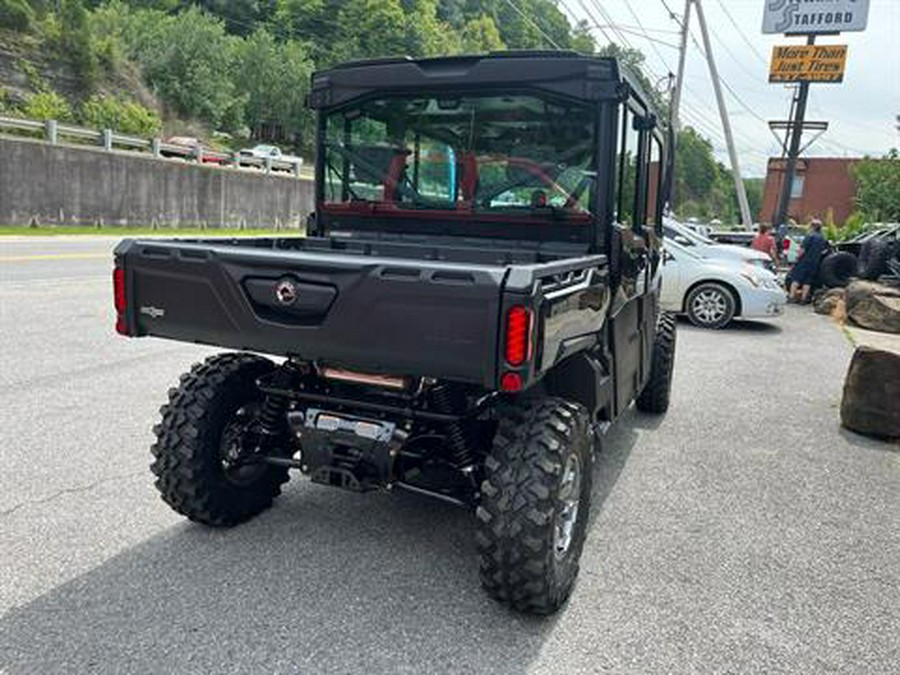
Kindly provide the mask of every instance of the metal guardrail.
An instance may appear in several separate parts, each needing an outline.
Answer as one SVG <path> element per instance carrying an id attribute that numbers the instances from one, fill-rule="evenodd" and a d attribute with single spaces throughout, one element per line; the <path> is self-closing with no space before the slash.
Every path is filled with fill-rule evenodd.
<path id="1" fill-rule="evenodd" d="M 55 120 L 42 121 L 0 116 L 0 131 L 39 133 L 49 144 L 58 144 L 61 138 L 68 138 L 101 146 L 104 150 L 111 151 L 117 148 L 124 148 L 146 152 L 157 158 L 180 158 L 184 160 L 234 167 L 252 167 L 268 173 L 279 170 L 291 172 L 295 177 L 301 177 L 302 160 L 281 160 L 270 157 L 258 157 L 243 155 L 237 152 L 227 153 L 199 147 L 190 147 L 166 143 L 158 138 L 149 139 L 121 134 L 109 129 L 97 130 L 61 123 Z"/>

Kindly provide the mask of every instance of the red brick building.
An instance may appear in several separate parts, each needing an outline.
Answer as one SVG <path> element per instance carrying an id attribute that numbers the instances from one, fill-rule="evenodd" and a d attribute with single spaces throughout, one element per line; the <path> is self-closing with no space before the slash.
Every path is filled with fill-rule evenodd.
<path id="1" fill-rule="evenodd" d="M 833 211 L 834 223 L 843 224 L 855 208 L 856 186 L 850 172 L 851 165 L 861 160 L 857 158 L 814 158 L 799 159 L 787 216 L 802 224 L 813 218 L 826 219 L 829 209 Z M 769 160 L 761 211 L 758 215 L 758 222 L 773 223 L 785 170 L 786 160 L 774 158 Z"/>

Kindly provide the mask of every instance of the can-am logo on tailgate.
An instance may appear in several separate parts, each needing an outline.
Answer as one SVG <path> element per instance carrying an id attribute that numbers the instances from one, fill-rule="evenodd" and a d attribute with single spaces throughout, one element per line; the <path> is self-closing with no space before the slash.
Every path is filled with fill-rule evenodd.
<path id="1" fill-rule="evenodd" d="M 275 291 L 275 297 L 280 304 L 286 306 L 291 305 L 297 300 L 297 288 L 294 282 L 289 279 L 283 279 L 276 284 Z"/>
<path id="2" fill-rule="evenodd" d="M 140 309 L 140 313 L 149 317 L 153 319 L 162 318 L 165 314 L 165 310 L 154 306 L 142 306 Z"/>

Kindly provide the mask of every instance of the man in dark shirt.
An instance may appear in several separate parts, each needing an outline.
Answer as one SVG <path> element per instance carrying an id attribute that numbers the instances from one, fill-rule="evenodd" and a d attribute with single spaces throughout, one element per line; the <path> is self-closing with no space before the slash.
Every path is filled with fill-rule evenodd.
<path id="1" fill-rule="evenodd" d="M 792 279 L 790 290 L 790 300 L 808 304 L 812 285 L 815 279 L 822 256 L 828 244 L 821 232 L 822 222 L 815 218 L 810 225 L 811 231 L 805 238 L 802 244 L 800 256 L 791 273 Z"/>

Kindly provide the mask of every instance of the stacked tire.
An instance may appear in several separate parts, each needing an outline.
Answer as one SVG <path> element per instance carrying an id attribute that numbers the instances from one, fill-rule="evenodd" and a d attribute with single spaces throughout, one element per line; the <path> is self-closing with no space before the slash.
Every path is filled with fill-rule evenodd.
<path id="1" fill-rule="evenodd" d="M 873 239 L 864 243 L 860 252 L 858 270 L 860 277 L 867 280 L 877 280 L 881 275 L 889 273 L 888 261 L 893 258 L 897 260 L 900 255 L 900 241 L 891 241 L 883 239 Z"/>

